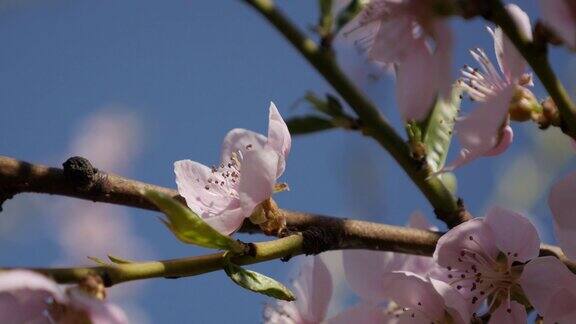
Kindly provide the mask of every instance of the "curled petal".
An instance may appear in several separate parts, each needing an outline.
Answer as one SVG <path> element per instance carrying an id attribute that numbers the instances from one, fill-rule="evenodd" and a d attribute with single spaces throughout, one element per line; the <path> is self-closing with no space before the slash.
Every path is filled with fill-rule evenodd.
<path id="1" fill-rule="evenodd" d="M 492 149 L 484 154 L 483 156 L 494 156 L 499 155 L 505 152 L 512 143 L 513 141 L 513 132 L 512 128 L 508 125 L 506 125 L 502 130 L 502 132 L 500 140 L 496 146 Z"/>
<path id="2" fill-rule="evenodd" d="M 526 262 L 538 256 L 539 253 L 540 241 L 537 231 L 533 224 L 525 217 L 517 213 L 498 207 L 493 207 L 488 212 L 485 221 L 490 227 L 494 235 L 495 243 L 499 250 L 507 255 L 509 263 L 515 261 Z"/>
<path id="3" fill-rule="evenodd" d="M 249 217 L 252 213 L 254 208 L 259 204 L 272 196 L 274 186 L 277 172 L 279 155 L 274 151 L 270 149 L 255 150 L 247 151 L 244 156 L 240 171 L 241 174 L 238 188 L 238 192 L 240 201 L 240 205 L 244 217 Z"/>
<path id="4" fill-rule="evenodd" d="M 487 100 L 479 104 L 473 112 L 468 116 L 458 121 L 455 127 L 455 131 L 462 148 L 459 158 L 452 162 L 445 170 L 450 171 L 488 153 L 500 143 L 501 138 L 501 131 L 508 115 L 508 111 L 514 88 L 513 86 L 509 85 Z"/>
<path id="5" fill-rule="evenodd" d="M 538 0 L 540 6 L 543 18 L 546 24 L 551 27 L 554 31 L 568 46 L 574 50 L 576 50 L 576 6 L 570 3 L 571 0 Z"/>
<path id="6" fill-rule="evenodd" d="M 488 324 L 522 324 L 527 323 L 527 314 L 524 306 L 518 302 L 511 300 L 508 305 L 507 301 L 503 301 L 501 305 L 492 313 Z"/>
<path id="7" fill-rule="evenodd" d="M 576 321 L 576 276 L 559 260 L 556 257 L 550 256 L 536 258 L 525 265 L 520 280 L 521 286 L 529 301 L 536 309 L 545 318 L 546 322 L 555 323 L 554 318 L 562 317 L 564 315 L 571 316 L 572 320 L 558 323 L 570 323 Z M 570 313 L 565 311 L 570 309 Z"/>
<path id="8" fill-rule="evenodd" d="M 576 217 L 575 213 L 576 209 L 576 200 L 574 195 L 576 192 L 576 172 L 573 172 L 557 183 L 551 189 L 548 199 L 548 203 L 553 215 L 555 232 L 562 249 L 567 256 L 573 260 L 576 260 Z"/>
<path id="9" fill-rule="evenodd" d="M 269 109 L 269 115 L 268 144 L 280 155 L 285 159 L 288 155 L 290 151 L 291 147 L 291 136 L 289 132 L 288 128 L 286 124 L 275 105 L 271 101 Z"/>

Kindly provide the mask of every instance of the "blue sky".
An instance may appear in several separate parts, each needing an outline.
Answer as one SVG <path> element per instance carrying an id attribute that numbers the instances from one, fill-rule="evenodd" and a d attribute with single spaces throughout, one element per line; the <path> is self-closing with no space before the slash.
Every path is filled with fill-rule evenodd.
<path id="1" fill-rule="evenodd" d="M 31 0 L 0 3 L 0 84 L 0 154 L 40 163 L 58 165 L 64 160 L 87 118 L 106 112 L 131 114 L 140 124 L 139 149 L 126 173 L 140 180 L 174 188 L 172 161 L 188 158 L 210 164 L 218 161 L 221 140 L 229 129 L 240 127 L 266 132 L 268 102 L 274 101 L 286 118 L 308 111 L 298 101 L 308 89 L 321 94 L 331 89 L 286 42 L 258 15 L 238 0 L 214 1 L 153 1 L 149 0 L 47 1 Z M 342 217 L 359 218 L 402 225 L 413 210 L 419 209 L 432 219 L 433 214 L 428 204 L 404 174 L 375 142 L 356 133 L 335 130 L 294 139 L 284 180 L 290 184 L 291 191 L 276 196 L 281 207 Z M 220 271 L 203 276 L 174 280 L 155 279 L 141 287 L 129 302 L 136 303 L 150 321 L 200 323 L 259 322 L 264 298 L 235 287 Z M 557 175 L 552 171 L 544 180 L 536 174 L 539 167 L 558 157 L 553 154 L 543 155 L 536 137 L 542 134 L 532 125 L 519 125 L 516 132 L 518 140 L 508 154 L 492 159 L 482 159 L 458 171 L 459 192 L 474 215 L 481 215 L 493 200 L 506 205 L 495 193 L 510 171 L 507 165 L 526 162 L 525 155 L 535 162 L 524 168 L 537 180 L 525 184 L 526 174 L 519 174 L 516 192 L 524 193 L 525 186 L 537 188 L 527 211 L 537 222 L 545 224 L 549 213 L 541 195 Z M 0 257 L 3 265 L 51 265 L 62 252 L 54 239 L 54 215 L 49 205 L 70 199 L 21 195 L 5 204 L 5 209 L 0 215 Z M 131 233 L 145 243 L 153 258 L 169 258 L 201 254 L 204 250 L 179 244 L 150 212 L 120 208 L 133 227 Z M 454 72 L 465 63 L 473 64 L 467 49 L 480 46 L 492 54 L 491 38 L 479 19 L 466 23 L 453 18 L 457 38 Z M 385 75 L 377 81 L 358 80 L 400 131 L 391 79 Z M 316 21 L 315 1 L 295 1 L 279 1 L 279 5 L 304 29 Z M 555 69 L 574 95 L 576 64 L 561 48 L 551 51 Z M 291 265 L 274 261 L 251 267 L 286 282 Z M 533 17 L 538 16 L 535 0 L 517 1 Z M 574 168 L 573 160 L 566 159 L 558 165 L 560 174 Z M 559 151 L 566 152 L 565 142 L 551 140 Z M 350 50 L 345 57 L 356 62 L 363 60 Z M 542 236 L 551 241 L 549 227 L 542 226 Z M 537 83 L 535 93 L 540 99 L 546 95 Z M 239 236 L 245 240 L 261 240 L 260 236 Z"/>

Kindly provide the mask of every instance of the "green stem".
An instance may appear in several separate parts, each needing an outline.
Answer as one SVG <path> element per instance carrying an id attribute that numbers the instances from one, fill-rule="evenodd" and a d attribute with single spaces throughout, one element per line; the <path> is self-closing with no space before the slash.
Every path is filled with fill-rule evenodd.
<path id="1" fill-rule="evenodd" d="M 553 100 L 558 108 L 563 123 L 562 127 L 562 131 L 571 137 L 576 140 L 576 106 L 572 101 L 566 90 L 561 82 L 556 76 L 552 69 L 548 60 L 547 51 L 545 45 L 536 43 L 528 39 L 521 33 L 513 19 L 500 0 L 490 0 L 492 11 L 488 18 L 502 28 L 507 37 L 510 39 L 538 77 Z"/>
<path id="2" fill-rule="evenodd" d="M 308 61 L 342 97 L 358 115 L 362 121 L 364 132 L 380 143 L 392 156 L 405 171 L 430 202 L 434 208 L 439 218 L 446 222 L 448 226 L 452 227 L 468 219 L 469 215 L 463 211 L 452 194 L 437 177 L 429 177 L 429 173 L 421 167 L 420 162 L 414 160 L 411 156 L 409 148 L 403 140 L 380 113 L 378 108 L 364 96 L 361 92 L 345 75 L 339 67 L 332 52 L 328 49 L 320 47 L 312 40 L 299 31 L 275 6 L 272 0 L 243 0 L 248 4 L 252 6 L 268 20 Z"/>
<path id="3" fill-rule="evenodd" d="M 119 283 L 136 280 L 152 278 L 174 278 L 198 275 L 223 269 L 224 263 L 224 253 L 216 253 L 208 255 L 161 261 L 140 262 L 71 268 L 41 268 L 29 269 L 45 274 L 60 283 L 72 283 L 80 281 L 88 275 L 94 274 L 102 277 L 106 286 L 111 286 Z M 292 235 L 276 240 L 254 244 L 256 252 L 254 256 L 239 256 L 231 258 L 232 262 L 239 265 L 244 265 L 258 263 L 288 256 L 301 254 L 303 239 L 302 235 Z"/>

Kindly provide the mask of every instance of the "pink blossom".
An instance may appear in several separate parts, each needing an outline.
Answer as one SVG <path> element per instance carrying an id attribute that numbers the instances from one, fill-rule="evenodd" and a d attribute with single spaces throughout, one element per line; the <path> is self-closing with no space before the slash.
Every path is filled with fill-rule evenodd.
<path id="1" fill-rule="evenodd" d="M 391 252 L 361 250 L 343 250 L 343 263 L 346 279 L 350 287 L 362 300 L 373 304 L 377 304 L 385 301 L 389 298 L 388 291 L 389 279 L 384 275 L 396 271 L 409 271 L 421 275 L 426 275 L 434 265 L 432 258 Z M 409 227 L 428 230 L 433 229 L 424 216 L 420 212 L 412 213 L 409 224 Z"/>
<path id="2" fill-rule="evenodd" d="M 296 298 L 295 302 L 279 301 L 274 305 L 267 305 L 264 310 L 265 323 L 270 324 L 310 324 L 322 322 L 325 318 L 329 303 L 332 296 L 332 277 L 327 267 L 319 256 L 314 256 L 306 259 L 301 266 L 299 274 L 293 284 L 293 288 Z"/>
<path id="3" fill-rule="evenodd" d="M 466 222 L 452 229 L 440 238 L 434 253 L 434 258 L 439 265 L 445 268 L 445 280 L 459 291 L 465 298 L 472 310 L 477 309 L 488 296 L 492 296 L 491 304 L 489 308 L 496 323 L 525 323 L 526 314 L 524 307 L 509 299 L 513 291 L 518 291 L 521 284 L 520 277 L 524 263 L 538 257 L 540 241 L 536 230 L 529 220 L 519 214 L 500 208 L 492 208 L 485 218 L 477 218 Z"/>
<path id="4" fill-rule="evenodd" d="M 548 256 L 538 258 L 531 261 L 524 267 L 520 281 L 524 292 L 538 313 L 544 317 L 545 323 L 572 323 L 576 322 L 576 276 L 559 260 L 556 257 Z"/>
<path id="5" fill-rule="evenodd" d="M 386 309 L 363 303 L 344 311 L 329 322 L 330 324 L 351 323 L 449 323 L 462 324 L 469 323 L 470 313 L 465 301 L 455 288 L 441 281 L 429 278 L 427 279 L 413 273 L 400 271 L 391 273 L 385 275 L 390 283 L 387 288 L 388 294 L 393 302 Z"/>
<path id="6" fill-rule="evenodd" d="M 551 190 L 548 199 L 548 203 L 553 215 L 555 234 L 564 253 L 572 260 L 576 260 L 576 201 L 575 197 L 576 189 L 576 172 L 573 172 L 555 184 Z"/>
<path id="7" fill-rule="evenodd" d="M 434 263 L 431 258 L 387 252 L 356 250 L 348 250 L 343 252 L 343 261 L 346 278 L 350 288 L 362 299 L 359 303 L 336 316 L 330 322 L 331 324 L 342 323 L 349 323 L 361 319 L 359 323 L 394 323 L 398 321 L 436 323 L 444 323 L 448 317 L 456 323 L 466 323 L 470 315 L 465 301 L 453 287 L 435 279 L 425 279 L 424 276 L 434 269 Z M 411 216 L 410 227 L 422 229 L 432 229 L 425 218 L 419 213 L 415 213 Z"/>
<path id="8" fill-rule="evenodd" d="M 189 160 L 182 160 L 174 163 L 174 168 L 179 194 L 185 198 L 188 206 L 214 228 L 225 234 L 231 234 L 240 227 L 244 219 L 251 215 L 255 207 L 272 196 L 277 178 L 281 176 L 285 168 L 285 162 L 291 146 L 291 139 L 287 126 L 272 102 L 269 111 L 269 120 L 268 137 L 245 129 L 233 129 L 224 138 L 220 165 L 211 167 Z"/>
<path id="9" fill-rule="evenodd" d="M 63 289 L 53 281 L 39 274 L 24 270 L 13 270 L 0 273 L 0 322 L 5 323 L 80 323 L 89 322 L 95 324 L 114 324 L 129 323 L 123 311 L 116 306 L 94 298 L 76 288 Z"/>
<path id="10" fill-rule="evenodd" d="M 544 22 L 553 29 L 556 34 L 573 50 L 576 50 L 576 3 L 572 0 L 539 0 L 539 4 L 541 9 Z"/>
<path id="11" fill-rule="evenodd" d="M 368 3 L 357 21 L 357 25 L 350 33 L 356 33 L 359 45 L 362 49 L 367 51 L 370 58 L 387 66 L 396 64 L 396 73 L 397 79 L 396 94 L 400 111 L 405 121 L 423 120 L 428 114 L 438 93 L 447 98 L 451 87 L 451 60 L 453 43 L 451 30 L 445 20 L 434 14 L 434 5 L 431 1 L 411 0 L 375 0 Z"/>
<path id="12" fill-rule="evenodd" d="M 499 72 L 483 50 L 479 48 L 471 51 L 472 56 L 479 63 L 481 70 L 473 69 L 466 65 L 462 71 L 463 77 L 460 84 L 473 100 L 480 102 L 471 114 L 456 121 L 455 132 L 461 146 L 457 159 L 445 167 L 443 171 L 451 171 L 480 157 L 497 155 L 503 153 L 513 141 L 513 132 L 508 120 L 510 106 L 513 99 L 524 86 L 531 85 L 531 76 L 523 73 L 526 63 L 514 46 L 499 27 L 494 30 L 489 29 L 494 39 L 494 48 L 499 68 Z M 530 23 L 528 16 L 518 6 L 511 4 L 506 7 L 514 19 L 522 34 L 528 39 L 532 38 Z M 517 100 L 527 100 L 521 98 Z"/>

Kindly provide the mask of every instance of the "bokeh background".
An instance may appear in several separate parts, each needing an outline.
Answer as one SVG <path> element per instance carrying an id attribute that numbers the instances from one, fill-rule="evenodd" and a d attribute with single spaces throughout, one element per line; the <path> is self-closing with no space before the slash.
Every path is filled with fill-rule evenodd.
<path id="1" fill-rule="evenodd" d="M 268 103 L 273 100 L 286 118 L 309 112 L 309 108 L 301 99 L 306 91 L 333 92 L 323 79 L 257 14 L 239 0 L 213 1 L 89 0 L 0 0 L 0 154 L 29 161 L 58 166 L 70 155 L 85 155 L 99 168 L 160 185 L 174 187 L 172 161 L 188 158 L 208 164 L 218 163 L 221 140 L 229 129 L 239 127 L 266 132 Z M 108 254 L 139 260 L 181 257 L 207 252 L 178 242 L 150 212 L 59 197 L 24 194 L 6 202 L 0 216 L 0 263 L 12 266 L 45 266 L 91 264 L 86 256 L 104 257 Z M 429 204 L 392 160 L 374 141 L 352 132 L 334 130 L 293 139 L 293 147 L 283 179 L 292 189 L 275 197 L 282 208 L 403 225 L 412 211 L 419 210 L 435 221 Z M 535 221 L 545 242 L 554 242 L 545 194 L 553 181 L 576 166 L 569 142 L 555 130 L 539 131 L 533 124 L 516 125 L 516 142 L 506 154 L 492 159 L 481 159 L 457 171 L 458 191 L 473 214 L 480 215 L 493 203 L 523 212 Z M 261 306 L 270 300 L 234 286 L 221 271 L 197 277 L 174 280 L 159 279 L 126 284 L 111 289 L 112 299 L 123 306 L 134 323 L 253 323 L 261 321 Z M 391 77 L 367 63 L 346 40 L 338 41 L 338 57 L 349 74 L 381 108 L 401 132 Z M 467 49 L 482 46 L 493 58 L 492 41 L 483 21 L 452 19 L 457 36 L 454 73 L 465 63 L 475 65 Z M 307 30 L 317 19 L 316 1 L 277 1 L 289 16 Z M 573 96 L 575 91 L 576 62 L 564 49 L 553 49 L 551 55 L 558 74 Z M 336 289 L 331 312 L 353 299 L 342 280 L 337 252 L 326 257 L 335 273 Z M 274 261 L 251 267 L 288 283 L 295 264 Z M 539 13 L 535 0 L 516 1 L 535 21 Z M 545 93 L 536 79 L 535 95 L 544 99 Z M 261 240 L 265 237 L 239 235 L 244 240 Z"/>

